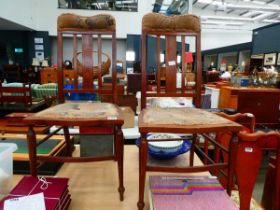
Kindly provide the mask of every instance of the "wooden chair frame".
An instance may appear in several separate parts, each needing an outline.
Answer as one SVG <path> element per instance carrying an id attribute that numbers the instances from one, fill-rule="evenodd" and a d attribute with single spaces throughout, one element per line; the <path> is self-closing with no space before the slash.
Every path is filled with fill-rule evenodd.
<path id="1" fill-rule="evenodd" d="M 151 30 L 142 30 L 142 45 L 141 43 L 142 49 L 141 72 L 142 76 L 141 103 L 141 109 L 146 108 L 146 97 L 193 97 L 195 106 L 200 108 L 201 104 L 201 94 L 202 90 L 201 83 L 202 78 L 201 59 L 201 32 L 186 31 L 188 32 L 167 32 Z M 162 91 L 161 86 L 160 76 L 157 76 L 157 92 L 147 92 L 147 73 L 146 69 L 147 61 L 147 36 L 156 36 L 157 44 L 157 68 L 159 73 L 161 65 L 160 60 L 160 54 L 161 50 L 160 46 L 161 40 L 161 36 L 165 36 L 166 40 L 166 63 L 166 81 L 165 92 Z M 182 62 L 182 80 L 181 82 L 182 86 L 181 90 L 176 88 L 176 72 L 177 62 L 176 55 L 177 51 L 175 45 L 176 47 L 176 37 L 181 37 L 182 51 L 181 49 L 182 61 L 185 53 L 186 36 L 195 37 L 196 41 L 196 56 L 195 69 L 196 79 L 195 77 L 196 84 L 194 90 L 187 89 L 187 84 L 185 83 L 186 71 L 186 63 Z M 168 61 L 176 61 L 176 65 L 169 66 Z"/>
<path id="2" fill-rule="evenodd" d="M 116 100 L 116 41 L 115 22 L 114 18 L 107 15 L 103 20 L 112 19 L 113 27 L 104 28 L 98 29 L 90 27 L 84 27 L 83 24 L 79 25 L 74 24 L 76 28 L 67 28 L 58 27 L 58 96 L 60 104 L 43 111 L 35 114 L 24 119 L 24 122 L 30 126 L 27 134 L 30 162 L 30 167 L 32 176 L 37 176 L 37 164 L 39 161 L 46 162 L 82 162 L 97 161 L 112 160 L 116 161 L 118 166 L 119 184 L 118 188 L 120 199 L 122 202 L 125 189 L 123 185 L 123 134 L 121 128 L 124 122 L 121 111 L 116 105 L 107 103 L 86 103 L 82 102 L 70 103 L 64 103 L 64 93 L 87 93 L 112 94 L 114 103 Z M 108 156 L 98 157 L 72 157 L 72 146 L 70 141 L 69 126 L 90 127 L 90 129 L 99 128 L 105 129 L 105 134 L 110 134 L 114 136 L 114 154 Z M 112 89 L 103 90 L 102 85 L 102 79 L 101 70 L 98 78 L 98 88 L 93 88 L 93 60 L 92 56 L 93 50 L 93 36 L 97 36 L 98 40 L 98 67 L 101 69 L 102 57 L 102 43 L 101 36 L 106 35 L 112 36 L 112 74 L 113 80 Z M 78 85 L 78 79 L 79 73 L 75 70 L 74 77 L 74 89 L 64 89 L 63 66 L 63 34 L 73 35 L 73 47 L 74 67 L 77 71 L 77 60 L 78 36 L 82 35 L 82 71 L 83 83 L 80 89 Z M 63 131 L 66 144 L 66 148 L 68 157 L 37 156 L 37 152 L 36 147 L 48 139 L 62 129 Z M 71 14 L 64 14 L 59 17 L 58 22 L 67 23 L 71 26 L 78 20 L 83 22 L 90 21 L 99 22 L 93 17 L 99 18 L 105 15 L 101 15 L 92 17 L 84 17 Z M 46 136 L 39 142 L 36 141 L 36 135 L 33 127 L 37 124 L 46 124 L 50 126 L 58 126 L 54 131 Z"/>
<path id="3" fill-rule="evenodd" d="M 224 120 L 214 114 L 203 110 L 190 108 L 169 108 L 167 109 L 155 107 L 150 107 L 146 108 L 146 97 L 190 97 L 194 98 L 194 104 L 197 108 L 201 106 L 201 81 L 202 77 L 201 62 L 201 40 L 200 23 L 198 18 L 191 15 L 166 17 L 158 14 L 146 14 L 142 20 L 142 56 L 141 65 L 142 71 L 141 112 L 139 116 L 139 131 L 141 135 L 141 141 L 139 147 L 139 197 L 137 205 L 139 210 L 143 210 L 145 205 L 144 200 L 146 171 L 159 172 L 186 173 L 191 172 L 199 172 L 227 168 L 229 172 L 228 181 L 230 187 L 233 180 L 233 175 L 234 155 L 237 143 L 234 138 L 238 132 L 242 129 L 242 126 L 229 120 Z M 170 167 L 149 165 L 148 160 L 148 141 L 176 141 L 179 139 L 161 139 L 151 140 L 147 139 L 147 133 L 154 133 L 186 133 L 193 134 L 190 156 L 189 166 L 185 167 Z M 147 36 L 156 36 L 157 44 L 157 68 L 160 69 L 160 50 L 161 36 L 165 36 L 166 40 L 166 53 L 165 57 L 166 71 L 166 85 L 163 92 L 160 82 L 160 77 L 157 77 L 157 88 L 156 92 L 147 92 L 147 74 L 146 70 L 147 62 Z M 182 57 L 185 56 L 185 52 L 186 36 L 190 36 L 195 37 L 196 55 L 195 63 L 196 83 L 195 88 L 190 90 L 185 83 L 186 70 L 186 63 L 182 61 L 182 75 L 181 88 L 177 88 L 176 81 L 177 65 L 177 51 L 175 46 L 177 46 L 177 36 L 181 37 L 182 51 Z M 222 150 L 229 153 L 231 158 L 227 163 L 217 163 L 198 146 L 198 134 L 201 134 L 217 147 Z M 227 149 L 218 143 L 213 137 L 207 134 L 214 132 L 222 132 L 226 130 L 232 132 L 231 148 Z M 195 148 L 210 164 L 202 166 L 194 166 L 194 154 Z M 195 118 L 199 118 L 194 125 L 188 120 Z M 215 124 L 208 123 L 207 119 L 215 119 Z M 176 112 L 175 118 L 171 119 L 171 112 Z M 229 187 L 226 191 L 230 194 L 231 190 Z M 200 120 L 203 115 L 206 119 Z M 188 115 L 189 119 L 183 118 Z M 186 25 L 179 25 L 184 22 Z"/>
<path id="4" fill-rule="evenodd" d="M 239 191 L 240 199 L 240 210 L 250 210 L 250 202 L 252 195 L 253 188 L 256 180 L 261 162 L 263 149 L 269 149 L 276 150 L 276 164 L 275 182 L 274 180 L 275 187 L 272 210 L 276 210 L 280 209 L 280 132 L 272 131 L 267 133 L 261 132 L 250 134 L 242 132 L 238 135 L 239 140 L 237 153 L 236 160 L 235 172 Z M 276 139 L 271 141 L 271 137 L 272 138 Z"/>
<path id="5" fill-rule="evenodd" d="M 62 29 L 58 29 L 58 77 L 58 94 L 59 102 L 65 102 L 64 93 L 81 93 L 88 92 L 86 93 L 108 94 L 112 94 L 112 102 L 115 103 L 117 99 L 117 95 L 116 86 L 117 82 L 116 63 L 116 31 L 100 30 L 76 30 Z M 74 76 L 74 89 L 64 89 L 63 76 L 63 35 L 73 35 L 73 69 L 76 70 L 78 69 L 78 54 L 81 52 L 78 52 L 78 36 L 82 35 L 82 61 L 83 71 L 82 69 L 83 84 L 82 88 L 78 88 L 78 78 L 79 74 L 78 71 L 75 71 Z M 102 36 L 110 36 L 112 39 L 112 63 L 111 67 L 112 71 L 112 89 L 102 89 L 102 76 L 101 72 L 102 54 Z M 92 68 L 94 64 L 93 63 L 93 37 L 97 36 L 98 54 L 98 67 L 100 70 L 100 74 L 98 74 L 98 88 L 93 88 L 93 72 Z"/>

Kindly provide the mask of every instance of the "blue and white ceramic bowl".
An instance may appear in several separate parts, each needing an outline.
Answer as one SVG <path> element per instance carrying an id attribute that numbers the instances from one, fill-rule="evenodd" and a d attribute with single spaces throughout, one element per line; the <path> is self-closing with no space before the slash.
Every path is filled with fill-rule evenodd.
<path id="1" fill-rule="evenodd" d="M 191 141 L 187 140 L 180 140 L 176 141 L 149 141 L 148 144 L 148 150 L 150 155 L 157 158 L 163 159 L 167 159 L 175 157 L 186 152 L 190 150 L 191 146 Z M 161 133 L 156 133 L 152 134 L 148 134 L 147 138 L 148 140 L 157 139 L 177 139 L 181 138 L 181 136 L 177 134 Z M 136 139 L 136 144 L 139 145 L 140 143 L 140 139 Z"/>

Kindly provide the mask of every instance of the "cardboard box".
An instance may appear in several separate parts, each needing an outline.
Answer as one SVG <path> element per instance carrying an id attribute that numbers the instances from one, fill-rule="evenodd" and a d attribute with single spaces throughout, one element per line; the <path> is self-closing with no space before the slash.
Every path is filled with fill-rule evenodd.
<path id="1" fill-rule="evenodd" d="M 122 110 L 124 118 L 124 123 L 122 127 L 123 128 L 133 128 L 134 126 L 134 114 L 135 116 L 133 109 L 132 111 L 131 107 L 120 107 L 121 111 Z"/>

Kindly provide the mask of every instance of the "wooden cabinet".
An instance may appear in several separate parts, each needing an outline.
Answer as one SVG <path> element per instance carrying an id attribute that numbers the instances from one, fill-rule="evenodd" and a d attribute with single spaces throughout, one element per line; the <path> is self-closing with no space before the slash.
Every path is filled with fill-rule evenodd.
<path id="1" fill-rule="evenodd" d="M 41 79 L 41 84 L 50 83 L 57 83 L 57 70 L 53 68 L 45 68 L 40 71 Z M 74 70 L 63 70 L 64 85 L 65 84 L 73 84 L 74 82 Z"/>
<path id="2" fill-rule="evenodd" d="M 279 125 L 279 108 L 280 94 L 280 90 L 276 88 L 254 88 L 236 87 L 232 87 L 226 86 L 228 87 L 221 87 L 220 93 L 219 104 L 219 108 L 233 108 L 242 113 L 248 112 L 254 114 L 256 118 L 256 123 L 265 125 L 270 126 Z"/>
<path id="3" fill-rule="evenodd" d="M 141 74 L 139 73 L 134 73 L 132 74 L 127 74 L 127 92 L 130 93 L 134 94 L 139 91 L 141 91 Z"/>
<path id="4" fill-rule="evenodd" d="M 40 71 L 41 80 L 41 84 L 50 83 L 57 83 L 57 73 L 56 69 L 52 68 L 45 68 Z"/>
<path id="5" fill-rule="evenodd" d="M 237 109 L 237 98 L 238 88 L 230 87 L 221 87 L 220 92 L 219 103 L 218 108 L 230 108 Z"/>

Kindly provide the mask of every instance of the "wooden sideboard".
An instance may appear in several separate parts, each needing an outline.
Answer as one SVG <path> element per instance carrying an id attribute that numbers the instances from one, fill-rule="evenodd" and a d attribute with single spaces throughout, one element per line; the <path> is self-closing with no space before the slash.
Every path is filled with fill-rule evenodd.
<path id="1" fill-rule="evenodd" d="M 54 68 L 45 68 L 40 71 L 41 79 L 41 84 L 50 83 L 57 83 L 57 70 Z M 65 84 L 73 84 L 74 82 L 74 70 L 63 70 L 64 85 Z"/>
<path id="2" fill-rule="evenodd" d="M 280 89 L 274 88 L 265 88 L 239 87 L 235 87 L 227 86 L 225 87 L 221 87 L 220 91 L 219 104 L 219 108 L 233 108 L 240 112 L 249 112 L 255 115 L 257 124 L 267 124 L 279 125 L 279 111 L 280 93 Z"/>

